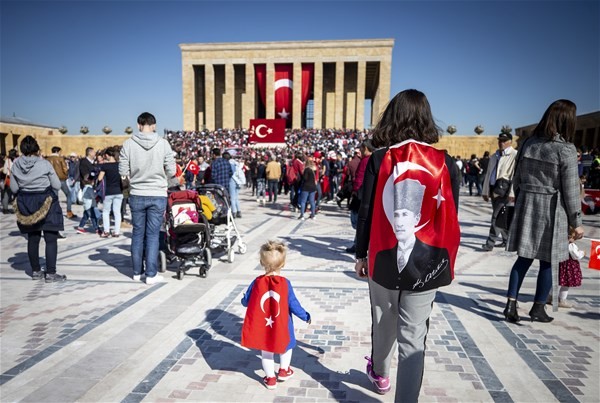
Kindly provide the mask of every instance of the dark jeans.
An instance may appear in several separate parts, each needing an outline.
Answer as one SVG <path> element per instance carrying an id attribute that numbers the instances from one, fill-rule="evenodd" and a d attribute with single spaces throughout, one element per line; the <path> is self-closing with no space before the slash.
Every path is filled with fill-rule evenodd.
<path id="1" fill-rule="evenodd" d="M 84 228 L 85 224 L 86 224 L 88 219 L 90 219 L 92 224 L 93 229 L 95 232 L 99 229 L 98 220 L 100 217 L 99 211 L 97 207 L 92 207 L 89 209 L 84 211 L 82 218 L 80 221 L 79 228 Z M 103 223 L 103 225 L 108 225 L 104 223 Z"/>
<path id="2" fill-rule="evenodd" d="M 533 259 L 518 257 L 512 268 L 510 275 L 507 297 L 517 299 L 522 283 L 533 261 Z M 540 268 L 538 274 L 534 302 L 545 304 L 552 286 L 552 274 L 550 262 L 542 261 L 540 259 Z"/>
<path id="3" fill-rule="evenodd" d="M 161 227 L 167 204 L 167 197 L 151 196 L 140 196 L 130 195 L 129 201 L 132 217 L 133 231 L 132 235 L 131 250 L 133 269 L 133 275 L 142 275 L 142 264 L 145 250 L 145 268 L 147 277 L 155 277 L 158 271 L 159 239 Z"/>
<path id="4" fill-rule="evenodd" d="M 45 242 L 45 249 L 46 271 L 47 274 L 52 274 L 56 273 L 57 251 L 57 247 L 58 231 L 43 231 L 43 234 Z M 39 246 L 42 235 L 42 231 L 37 231 L 28 233 L 28 245 L 27 249 L 29 261 L 33 271 L 40 271 L 41 268 L 39 260 Z"/>
<path id="5" fill-rule="evenodd" d="M 507 231 L 496 226 L 496 220 L 500 211 L 508 202 L 508 197 L 498 198 L 500 197 L 492 197 L 492 206 L 493 210 L 492 213 L 490 229 L 486 244 L 493 247 L 497 241 L 506 242 L 508 235 Z"/>
<path id="6" fill-rule="evenodd" d="M 270 202 L 272 201 L 276 203 L 277 201 L 277 197 L 279 189 L 278 186 L 279 181 L 276 179 L 274 180 L 268 180 L 269 201 Z"/>
<path id="7" fill-rule="evenodd" d="M 476 185 L 477 192 L 477 196 L 481 196 L 482 194 L 482 188 L 480 183 L 479 183 L 477 175 L 468 175 L 467 177 L 469 189 L 469 193 L 472 197 L 473 193 L 473 190 L 472 192 L 473 185 Z"/>

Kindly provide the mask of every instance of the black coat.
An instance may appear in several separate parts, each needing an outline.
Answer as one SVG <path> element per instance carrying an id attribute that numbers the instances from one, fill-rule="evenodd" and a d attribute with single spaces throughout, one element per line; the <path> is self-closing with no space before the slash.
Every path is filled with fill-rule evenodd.
<path id="1" fill-rule="evenodd" d="M 46 217 L 37 223 L 32 225 L 24 225 L 18 222 L 19 230 L 23 233 L 27 233 L 41 231 L 64 231 L 63 213 L 59 203 L 58 195 L 50 187 L 45 190 L 36 192 L 30 191 L 19 190 L 16 200 L 18 208 L 21 214 L 28 216 L 32 215 L 40 209 L 49 195 L 53 199 L 50 208 Z"/>
<path id="2" fill-rule="evenodd" d="M 374 271 L 372 278 L 375 282 L 388 289 L 408 290 L 409 291 L 424 291 L 433 289 L 450 284 L 452 280 L 449 261 L 449 255 L 446 249 L 436 247 L 428 245 L 416 238 L 415 244 L 404 269 L 399 274 L 397 260 L 397 244 L 391 249 L 383 250 L 378 253 L 375 258 Z"/>

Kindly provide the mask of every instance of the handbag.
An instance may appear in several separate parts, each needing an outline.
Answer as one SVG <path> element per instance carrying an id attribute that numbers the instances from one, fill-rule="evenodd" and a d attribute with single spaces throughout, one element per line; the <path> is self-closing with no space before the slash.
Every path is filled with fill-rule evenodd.
<path id="1" fill-rule="evenodd" d="M 496 182 L 493 189 L 493 193 L 496 197 L 503 198 L 507 196 L 510 190 L 511 185 L 511 181 L 503 178 L 499 178 Z"/>
<path id="2" fill-rule="evenodd" d="M 501 229 L 508 231 L 510 227 L 514 213 L 514 206 L 510 206 L 504 205 L 500 210 L 497 217 L 496 216 L 495 226 Z"/>

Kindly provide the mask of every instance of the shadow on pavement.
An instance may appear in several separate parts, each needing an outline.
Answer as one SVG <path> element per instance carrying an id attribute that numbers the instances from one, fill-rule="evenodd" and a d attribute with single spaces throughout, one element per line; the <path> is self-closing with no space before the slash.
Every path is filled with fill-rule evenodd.
<path id="1" fill-rule="evenodd" d="M 21 271 L 25 273 L 30 276 L 32 275 L 32 270 L 31 266 L 29 262 L 28 254 L 24 252 L 18 252 L 13 256 L 7 259 L 7 262 L 10 263 L 12 269 L 17 271 Z M 44 270 L 45 266 L 45 258 L 42 256 L 40 256 L 40 265 Z"/>
<path id="2" fill-rule="evenodd" d="M 262 372 L 261 360 L 259 351 L 249 351 L 237 345 L 241 342 L 241 331 L 243 319 L 238 316 L 219 309 L 207 310 L 206 320 L 214 332 L 230 341 L 215 339 L 211 333 L 203 329 L 192 329 L 186 333 L 193 341 L 206 362 L 212 370 L 229 371 L 241 373 L 257 382 L 257 387 L 262 387 L 262 375 L 257 375 L 256 371 Z M 304 371 L 315 381 L 330 391 L 335 400 L 344 400 L 351 393 L 351 400 L 358 401 L 378 401 L 361 392 L 348 387 L 342 382 L 347 382 L 363 387 L 368 388 L 370 384 L 365 374 L 352 369 L 349 373 L 339 373 L 331 370 L 320 363 L 320 356 L 325 353 L 321 347 L 311 345 L 301 340 L 297 340 L 297 344 L 292 357 L 292 367 L 302 368 L 309 366 L 310 371 Z"/>
<path id="3" fill-rule="evenodd" d="M 306 256 L 321 258 L 333 261 L 355 262 L 351 255 L 347 256 L 339 253 L 339 250 L 345 249 L 349 241 L 343 239 L 327 237 L 319 237 L 319 242 L 315 242 L 310 240 L 305 237 L 300 238 L 286 236 L 288 237 L 281 237 L 287 242 L 289 250 L 295 250 Z"/>

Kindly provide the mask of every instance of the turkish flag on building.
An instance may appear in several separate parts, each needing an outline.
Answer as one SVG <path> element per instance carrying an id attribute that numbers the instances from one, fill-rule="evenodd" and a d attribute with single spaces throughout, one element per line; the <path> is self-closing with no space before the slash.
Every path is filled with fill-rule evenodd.
<path id="1" fill-rule="evenodd" d="M 293 93 L 293 64 L 275 64 L 274 69 L 274 77 L 275 117 L 285 119 L 286 123 L 286 127 L 291 127 L 292 115 Z"/>
<path id="2" fill-rule="evenodd" d="M 592 269 L 600 270 L 600 240 L 592 240 L 591 243 L 591 248 L 589 262 L 589 268 Z"/>
<path id="3" fill-rule="evenodd" d="M 264 143 L 285 143 L 285 131 L 286 121 L 283 119 L 250 119 L 249 142 Z"/>
<path id="4" fill-rule="evenodd" d="M 289 327 L 288 282 L 284 277 L 273 275 L 264 275 L 259 277 L 254 281 L 242 329 L 241 345 L 248 348 L 266 351 L 280 354 L 285 352 L 290 340 Z"/>

